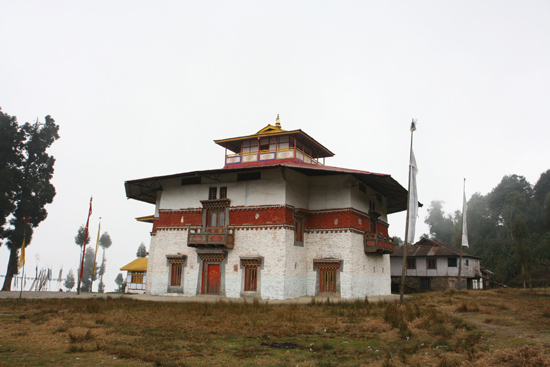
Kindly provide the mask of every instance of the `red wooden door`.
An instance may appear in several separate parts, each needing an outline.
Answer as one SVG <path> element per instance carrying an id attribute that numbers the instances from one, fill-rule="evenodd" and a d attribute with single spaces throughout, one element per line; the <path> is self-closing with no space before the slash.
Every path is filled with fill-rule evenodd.
<path id="1" fill-rule="evenodd" d="M 207 266 L 206 293 L 209 294 L 220 294 L 220 264 L 208 264 Z"/>

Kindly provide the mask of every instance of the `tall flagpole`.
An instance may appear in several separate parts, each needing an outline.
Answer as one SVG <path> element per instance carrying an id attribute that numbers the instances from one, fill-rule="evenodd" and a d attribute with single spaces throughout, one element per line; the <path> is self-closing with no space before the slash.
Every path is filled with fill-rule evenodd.
<path id="1" fill-rule="evenodd" d="M 100 234 L 101 220 L 101 216 L 99 219 L 98 233 L 97 238 L 95 251 L 94 258 L 93 269 L 91 281 L 90 291 L 93 291 L 93 283 L 94 277 L 96 273 L 96 261 L 97 255 L 100 239 Z"/>
<path id="2" fill-rule="evenodd" d="M 83 275 L 83 270 L 85 257 L 86 239 L 87 241 L 88 232 L 89 220 L 92 213 L 92 203 L 93 197 L 90 198 L 90 203 L 88 215 L 86 223 L 83 242 L 82 249 L 82 255 L 78 280 L 77 292 L 78 296 L 80 293 L 81 283 Z"/>
<path id="3" fill-rule="evenodd" d="M 458 280 L 458 284 L 457 289 L 461 290 L 462 267 L 463 247 L 464 245 L 465 225 L 464 221 L 466 220 L 466 214 L 465 216 L 466 207 L 465 186 L 465 179 L 464 177 L 463 192 L 463 200 L 462 221 L 461 235 L 460 244 L 460 255 L 459 259 Z"/>
<path id="4" fill-rule="evenodd" d="M 411 195 L 410 191 L 411 187 L 411 175 L 412 171 L 413 151 L 412 149 L 413 145 L 413 134 L 416 129 L 416 121 L 413 119 L 411 123 L 411 127 L 410 129 L 411 133 L 409 174 L 408 180 L 407 201 L 407 213 L 406 224 L 405 239 L 403 247 L 403 256 L 402 273 L 400 285 L 400 303 L 402 303 L 404 298 L 404 292 L 406 275 L 407 267 L 407 256 L 408 248 L 407 250 L 409 231 L 409 223 L 410 203 Z"/>

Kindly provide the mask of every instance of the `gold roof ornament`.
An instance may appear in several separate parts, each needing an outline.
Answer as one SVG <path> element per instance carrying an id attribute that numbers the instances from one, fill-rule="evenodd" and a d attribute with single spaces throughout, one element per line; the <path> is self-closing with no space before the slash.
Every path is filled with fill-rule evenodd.
<path id="1" fill-rule="evenodd" d="M 276 128 L 277 126 L 280 130 L 281 126 L 279 116 L 279 114 L 277 114 L 276 123 Z"/>

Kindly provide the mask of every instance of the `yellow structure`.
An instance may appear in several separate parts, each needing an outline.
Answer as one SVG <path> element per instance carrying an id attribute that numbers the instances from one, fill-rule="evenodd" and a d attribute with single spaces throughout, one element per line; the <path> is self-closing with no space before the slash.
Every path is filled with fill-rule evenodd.
<path id="1" fill-rule="evenodd" d="M 128 271 L 126 280 L 127 284 L 127 293 L 145 293 L 146 285 L 146 277 L 148 261 L 148 258 L 138 258 L 126 265 L 119 269 L 122 271 Z"/>

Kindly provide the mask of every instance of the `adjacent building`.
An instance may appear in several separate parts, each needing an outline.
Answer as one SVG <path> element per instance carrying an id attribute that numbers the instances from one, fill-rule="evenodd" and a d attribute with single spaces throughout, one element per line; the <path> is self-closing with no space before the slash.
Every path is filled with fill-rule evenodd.
<path id="1" fill-rule="evenodd" d="M 214 141 L 226 150 L 224 168 L 189 172 L 127 181 L 125 187 L 127 197 L 154 205 L 154 215 L 137 219 L 153 224 L 147 272 L 146 291 L 153 295 L 170 295 L 193 296 L 200 294 L 212 294 L 233 298 L 250 296 L 265 299 L 284 299 L 323 294 L 339 295 L 342 299 L 391 294 L 390 258 L 394 245 L 388 229 L 388 214 L 406 210 L 407 191 L 389 175 L 325 165 L 325 160 L 335 154 L 301 130 L 283 130 L 277 117 L 276 125 L 268 125 L 255 134 Z"/>
<path id="2" fill-rule="evenodd" d="M 407 291 L 413 292 L 457 288 L 459 270 L 460 250 L 447 243 L 433 239 L 424 238 L 413 245 L 407 245 L 407 257 L 405 286 Z M 483 289 L 484 285 L 481 266 L 479 257 L 471 255 L 462 251 L 461 284 L 461 289 Z M 402 274 L 404 245 L 396 248 L 391 255 L 391 268 L 392 284 L 394 291 L 398 290 Z"/>
<path id="3" fill-rule="evenodd" d="M 147 270 L 148 263 L 148 259 L 139 257 L 133 261 L 119 269 L 122 271 L 127 271 L 126 282 L 126 293 L 133 293 L 144 294 L 146 290 Z"/>

